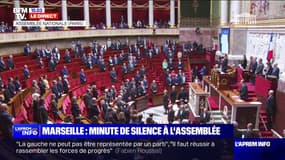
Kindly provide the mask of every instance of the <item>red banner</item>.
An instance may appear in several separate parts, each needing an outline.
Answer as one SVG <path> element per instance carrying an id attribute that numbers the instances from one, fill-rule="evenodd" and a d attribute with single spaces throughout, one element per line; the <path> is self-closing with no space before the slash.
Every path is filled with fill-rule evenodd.
<path id="1" fill-rule="evenodd" d="M 58 20 L 59 18 L 59 17 L 58 13 L 29 13 L 29 19 L 32 20 L 41 20 L 39 19 L 48 20 Z"/>

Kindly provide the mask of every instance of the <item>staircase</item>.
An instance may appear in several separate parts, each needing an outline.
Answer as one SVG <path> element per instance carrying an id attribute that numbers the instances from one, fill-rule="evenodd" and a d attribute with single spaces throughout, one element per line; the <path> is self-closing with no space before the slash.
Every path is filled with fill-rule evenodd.
<path id="1" fill-rule="evenodd" d="M 211 110 L 213 111 L 209 111 L 211 119 L 210 123 L 217 124 L 224 124 L 226 122 L 223 118 L 222 112 L 221 112 L 218 110 Z"/>
<path id="2" fill-rule="evenodd" d="M 266 113 L 264 109 L 261 109 L 259 115 L 259 128 L 260 134 L 262 138 L 273 138 L 273 134 L 271 130 L 267 128 L 267 117 Z"/>

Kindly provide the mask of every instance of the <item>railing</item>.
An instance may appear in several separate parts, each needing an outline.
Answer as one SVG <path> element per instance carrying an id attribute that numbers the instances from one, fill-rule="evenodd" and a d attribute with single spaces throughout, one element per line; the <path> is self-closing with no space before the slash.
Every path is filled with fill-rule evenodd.
<path id="1" fill-rule="evenodd" d="M 284 138 L 278 133 L 276 133 L 278 132 L 273 129 L 271 129 L 272 134 L 273 132 L 273 137 L 276 138 Z"/>
<path id="2" fill-rule="evenodd" d="M 167 35 L 170 36 L 178 36 L 179 34 L 179 29 L 175 28 L 171 28 L 169 29 L 165 28 L 149 29 L 141 28 L 143 29 L 120 29 L 92 30 L 77 30 L 61 31 L 39 32 L 30 32 L 8 33 L 4 33 L 0 34 L 0 44 L 3 43 L 26 42 L 44 40 L 64 39 L 85 38 L 104 37 L 109 36 L 107 37 L 126 36 L 154 36 L 152 35 L 161 36 Z"/>
<path id="3" fill-rule="evenodd" d="M 207 26 L 207 27 L 211 25 L 210 20 L 209 18 L 193 18 L 183 17 L 181 18 L 181 22 L 180 26 L 183 27 L 200 27 Z"/>
<path id="4" fill-rule="evenodd" d="M 9 109 L 10 107 L 9 113 L 15 117 L 21 110 L 22 109 L 24 100 L 30 92 L 31 90 L 31 88 L 27 88 L 22 91 L 18 93 L 12 98 L 10 100 L 8 103 L 9 107 L 10 105 Z"/>

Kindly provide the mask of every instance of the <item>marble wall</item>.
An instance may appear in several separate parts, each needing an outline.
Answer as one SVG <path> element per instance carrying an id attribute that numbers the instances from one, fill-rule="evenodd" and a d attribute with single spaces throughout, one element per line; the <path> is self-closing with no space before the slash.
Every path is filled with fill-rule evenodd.
<path id="1" fill-rule="evenodd" d="M 230 42 L 229 46 L 230 46 L 229 50 L 230 54 L 235 55 L 239 55 L 244 54 L 246 53 L 247 39 L 247 29 L 245 28 L 231 28 L 230 33 Z"/>
<path id="2" fill-rule="evenodd" d="M 186 42 L 190 41 L 193 42 L 195 41 L 199 43 L 202 43 L 204 47 L 208 48 L 212 48 L 213 46 L 213 37 L 218 37 L 219 33 L 218 34 L 219 30 L 218 28 L 200 28 L 200 34 L 198 34 L 195 32 L 196 28 L 181 28 L 180 30 L 179 37 L 179 41 L 183 43 Z"/>

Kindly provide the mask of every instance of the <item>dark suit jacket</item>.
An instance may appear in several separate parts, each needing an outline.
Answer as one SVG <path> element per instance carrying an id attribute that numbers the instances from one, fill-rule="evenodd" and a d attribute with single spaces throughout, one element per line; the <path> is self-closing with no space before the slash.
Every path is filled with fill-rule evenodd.
<path id="1" fill-rule="evenodd" d="M 240 98 L 243 100 L 247 100 L 248 98 L 248 89 L 247 85 L 243 85 L 243 83 L 240 90 Z"/>
<path id="2" fill-rule="evenodd" d="M 7 61 L 7 67 L 10 69 L 14 69 L 14 63 L 13 59 L 9 58 Z"/>
<path id="3" fill-rule="evenodd" d="M 69 82 L 67 80 L 63 80 L 63 91 L 64 93 L 68 93 L 69 89 Z"/>
<path id="4" fill-rule="evenodd" d="M 277 77 L 278 80 L 279 78 L 280 69 L 278 68 L 274 69 L 276 68 L 273 68 L 271 75 L 273 75 Z"/>
<path id="5" fill-rule="evenodd" d="M 72 102 L 71 110 L 72 114 L 74 117 L 78 117 L 80 113 L 80 109 L 78 103 L 76 102 Z"/>
<path id="6" fill-rule="evenodd" d="M 172 108 L 170 111 L 169 109 L 168 116 L 168 122 L 171 123 L 175 120 L 175 112 Z"/>
<path id="7" fill-rule="evenodd" d="M 246 139 L 247 138 L 254 138 L 254 132 L 252 130 L 249 130 L 245 131 L 244 135 Z"/>
<path id="8" fill-rule="evenodd" d="M 54 63 L 56 62 L 51 62 L 50 60 L 49 65 L 49 71 L 52 71 L 50 72 L 55 71 L 56 64 Z"/>
<path id="9" fill-rule="evenodd" d="M 201 112 L 200 115 L 200 123 L 206 123 L 210 121 L 210 113 L 206 112 Z"/>
<path id="10" fill-rule="evenodd" d="M 266 110 L 267 114 L 272 115 L 275 109 L 275 101 L 274 96 L 269 96 L 266 101 Z"/>
<path id="11" fill-rule="evenodd" d="M 167 95 L 163 95 L 163 105 L 165 109 L 167 108 L 169 103 L 168 100 L 168 95 L 166 94 Z"/>
<path id="12" fill-rule="evenodd" d="M 82 84 L 86 82 L 86 77 L 84 73 L 82 72 L 80 72 L 80 83 Z"/>
<path id="13" fill-rule="evenodd" d="M 225 72 L 226 72 L 228 65 L 228 59 L 224 59 L 222 62 L 222 71 Z"/>
<path id="14" fill-rule="evenodd" d="M 177 94 L 176 90 L 172 90 L 174 91 L 171 91 L 170 95 L 171 103 L 175 103 Z"/>
<path id="15" fill-rule="evenodd" d="M 0 72 L 2 72 L 6 70 L 6 66 L 5 62 L 0 61 Z"/>
<path id="16" fill-rule="evenodd" d="M 96 115 L 97 117 L 99 114 L 99 110 L 98 110 L 96 102 L 92 102 L 89 104 L 88 113 L 88 117 L 90 118 Z"/>
<path id="17" fill-rule="evenodd" d="M 51 89 L 53 94 L 55 94 L 57 99 L 60 98 L 60 93 L 59 93 L 57 85 L 56 84 L 52 86 Z"/>
<path id="18" fill-rule="evenodd" d="M 0 123 L 1 121 L 0 129 L 1 133 L 2 131 L 2 136 L 5 138 L 12 138 L 12 127 L 13 125 L 12 120 L 12 116 L 10 116 L 8 112 L 4 111 L 5 112 L 0 113 Z"/>
<path id="19" fill-rule="evenodd" d="M 13 97 L 14 94 L 15 96 L 16 90 L 15 86 L 13 82 L 8 82 L 8 89 L 10 93 Z"/>
<path id="20" fill-rule="evenodd" d="M 262 64 L 258 64 L 256 70 L 256 74 L 258 75 L 262 75 L 263 73 L 264 65 Z"/>
<path id="21" fill-rule="evenodd" d="M 40 106 L 40 121 L 42 124 L 46 124 L 48 120 L 48 112 L 45 108 L 44 106 Z"/>
<path id="22" fill-rule="evenodd" d="M 26 68 L 23 70 L 25 79 L 28 79 L 30 75 L 30 73 L 28 69 Z"/>
<path id="23" fill-rule="evenodd" d="M 33 112 L 33 121 L 37 123 L 41 123 L 40 112 L 40 106 L 38 101 L 33 101 L 33 108 L 32 106 Z"/>

